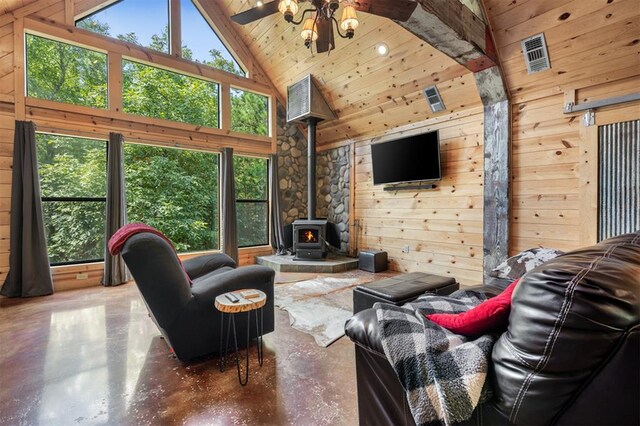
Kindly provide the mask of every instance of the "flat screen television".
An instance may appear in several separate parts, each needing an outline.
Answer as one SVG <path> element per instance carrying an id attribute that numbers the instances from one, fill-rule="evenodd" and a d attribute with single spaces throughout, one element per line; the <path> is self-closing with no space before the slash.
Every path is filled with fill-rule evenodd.
<path id="1" fill-rule="evenodd" d="M 438 131 L 427 133 L 381 143 L 371 144 L 371 150 L 373 181 L 374 185 L 422 181 L 436 181 L 441 179 L 441 171 L 439 141 Z"/>

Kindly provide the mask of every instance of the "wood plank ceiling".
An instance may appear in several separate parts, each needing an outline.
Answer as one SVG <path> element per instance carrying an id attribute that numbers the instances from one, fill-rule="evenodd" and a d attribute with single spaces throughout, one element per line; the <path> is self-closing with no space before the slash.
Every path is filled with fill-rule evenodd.
<path id="1" fill-rule="evenodd" d="M 313 74 L 319 82 L 321 91 L 338 116 L 338 120 L 321 123 L 318 129 L 318 141 L 320 145 L 382 133 L 386 130 L 422 121 L 434 116 L 424 98 L 421 90 L 436 83 L 447 109 L 437 115 L 481 105 L 472 74 L 460 65 L 388 19 L 359 12 L 360 25 L 353 40 L 336 38 L 337 48 L 329 54 L 313 54 L 305 48 L 300 33 L 302 27 L 287 24 L 279 13 L 244 26 L 233 24 L 252 54 L 261 65 L 280 93 L 286 94 L 286 88 L 308 74 Z M 244 0 L 201 0 L 216 1 L 228 16 L 249 9 L 256 2 Z M 385 57 L 378 56 L 374 47 L 383 41 L 390 47 L 390 54 Z M 306 4 L 302 4 L 300 14 Z"/>
<path id="2" fill-rule="evenodd" d="M 317 141 L 320 145 L 380 134 L 386 130 L 419 122 L 432 117 L 481 105 L 472 74 L 463 67 L 388 19 L 359 12 L 360 25 L 353 40 L 336 38 L 337 48 L 329 54 L 313 54 L 305 48 L 300 34 L 301 26 L 288 25 L 279 13 L 247 25 L 231 24 L 281 94 L 285 95 L 287 86 L 311 73 L 319 80 L 321 91 L 340 119 L 319 124 Z M 253 7 L 254 0 L 198 0 L 202 3 L 215 2 L 229 16 Z M 432 113 L 421 90 L 436 83 L 447 110 L 436 114 Z M 6 13 L 34 2 L 34 0 L 0 0 L 0 12 Z M 391 48 L 387 57 L 379 57 L 374 49 L 382 41 Z M 307 4 L 301 4 L 301 12 Z"/>

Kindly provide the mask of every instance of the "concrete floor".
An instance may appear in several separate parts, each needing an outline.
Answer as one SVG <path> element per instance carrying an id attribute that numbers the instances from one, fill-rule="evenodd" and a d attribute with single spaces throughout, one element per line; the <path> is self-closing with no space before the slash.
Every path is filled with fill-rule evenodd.
<path id="1" fill-rule="evenodd" d="M 276 309 L 276 331 L 265 337 L 265 358 L 263 367 L 258 367 L 254 347 L 252 352 L 249 385 L 239 387 L 235 366 L 221 373 L 215 358 L 188 365 L 173 359 L 150 318 L 135 285 L 131 283 L 115 288 L 95 288 L 57 293 L 51 296 L 29 299 L 0 299 L 0 424 L 57 425 L 89 424 L 134 425 L 152 424 L 227 425 L 231 424 L 357 425 L 357 409 L 353 344 L 344 337 L 327 348 L 318 347 L 311 336 L 291 329 L 286 312 Z M 309 278 L 303 274 L 279 274 L 276 281 L 283 282 Z"/>

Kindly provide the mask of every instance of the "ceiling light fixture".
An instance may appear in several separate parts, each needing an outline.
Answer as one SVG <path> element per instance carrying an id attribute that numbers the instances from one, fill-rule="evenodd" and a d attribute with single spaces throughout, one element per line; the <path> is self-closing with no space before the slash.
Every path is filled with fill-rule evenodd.
<path id="1" fill-rule="evenodd" d="M 317 51 L 330 51 L 335 47 L 333 26 L 340 38 L 350 39 L 354 37 L 355 31 L 359 25 L 355 7 L 351 4 L 350 0 L 346 0 L 343 9 L 340 24 L 336 19 L 335 15 L 343 0 L 310 0 L 312 7 L 303 11 L 302 15 L 298 21 L 294 20 L 294 16 L 298 11 L 299 7 L 298 0 L 280 0 L 278 4 L 278 10 L 283 14 L 285 21 L 294 25 L 298 25 L 304 22 L 301 35 L 307 48 L 311 48 L 313 42 L 320 38 L 323 47 L 318 46 Z M 312 14 L 308 18 L 304 19 L 308 14 Z"/>
<path id="2" fill-rule="evenodd" d="M 256 2 L 256 6 L 258 7 L 262 7 L 263 6 L 263 2 L 259 0 Z"/>
<path id="3" fill-rule="evenodd" d="M 387 44 L 383 42 L 376 45 L 375 49 L 377 54 L 380 56 L 387 56 L 389 52 L 389 48 Z"/>

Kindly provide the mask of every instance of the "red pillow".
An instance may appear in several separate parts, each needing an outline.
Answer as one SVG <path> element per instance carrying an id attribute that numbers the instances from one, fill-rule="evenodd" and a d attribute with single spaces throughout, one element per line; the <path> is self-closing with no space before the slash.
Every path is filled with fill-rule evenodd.
<path id="1" fill-rule="evenodd" d="M 508 323 L 508 318 L 510 310 L 512 293 L 520 279 L 516 279 L 499 295 L 487 300 L 468 311 L 458 314 L 432 314 L 425 316 L 430 320 L 455 333 L 468 336 L 478 336 L 499 328 L 504 328 Z"/>

